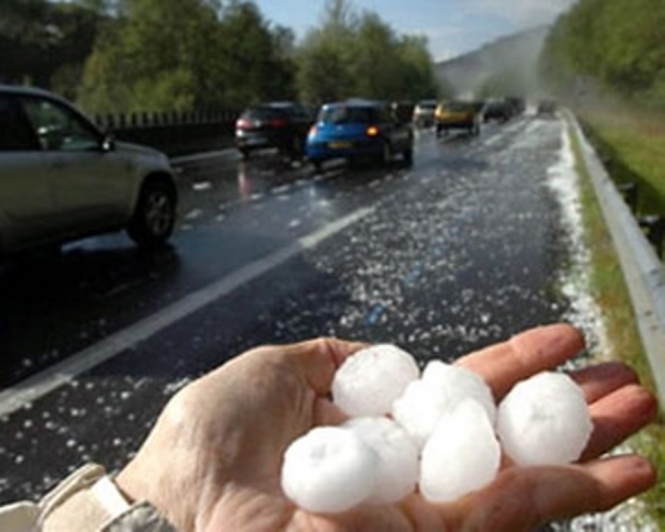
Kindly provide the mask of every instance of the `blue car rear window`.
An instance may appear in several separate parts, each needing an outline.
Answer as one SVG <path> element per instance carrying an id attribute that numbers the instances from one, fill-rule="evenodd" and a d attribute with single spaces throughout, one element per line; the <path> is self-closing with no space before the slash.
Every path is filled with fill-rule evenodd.
<path id="1" fill-rule="evenodd" d="M 373 123 L 378 121 L 380 115 L 377 109 L 372 107 L 346 106 L 332 106 L 323 108 L 319 115 L 318 121 L 337 124 L 350 123 Z"/>

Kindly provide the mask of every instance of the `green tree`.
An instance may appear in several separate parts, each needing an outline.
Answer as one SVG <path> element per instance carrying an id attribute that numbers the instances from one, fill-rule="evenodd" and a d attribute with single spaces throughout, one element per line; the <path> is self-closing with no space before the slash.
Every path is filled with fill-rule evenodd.
<path id="1" fill-rule="evenodd" d="M 86 66 L 79 98 L 81 105 L 94 112 L 121 111 L 171 111 L 207 107 L 239 107 L 262 99 L 291 98 L 295 95 L 295 68 L 293 60 L 293 33 L 282 27 L 271 28 L 254 3 L 235 0 L 223 5 L 215 0 L 123 0 L 115 26 L 101 36 Z"/>
<path id="2" fill-rule="evenodd" d="M 661 0 L 580 0 L 568 13 L 558 19 L 548 37 L 541 61 L 541 69 L 550 86 L 561 92 L 573 92 L 581 77 L 593 79 L 601 86 L 624 95 L 665 99 L 665 5 Z"/>
<path id="3" fill-rule="evenodd" d="M 320 27 L 313 30 L 306 36 L 298 55 L 298 82 L 301 96 L 307 101 L 315 104 L 354 96 L 390 100 L 417 99 L 435 96 L 438 92 L 431 56 L 427 50 L 427 40 L 416 37 L 401 37 L 374 12 L 366 11 L 359 15 L 348 0 L 330 0 L 325 6 Z"/>

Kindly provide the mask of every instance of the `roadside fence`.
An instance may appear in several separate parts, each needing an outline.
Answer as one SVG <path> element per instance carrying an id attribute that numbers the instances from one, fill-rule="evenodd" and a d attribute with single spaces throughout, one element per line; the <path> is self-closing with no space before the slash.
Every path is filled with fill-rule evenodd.
<path id="1" fill-rule="evenodd" d="M 95 115 L 94 119 L 98 126 L 104 130 L 112 131 L 117 140 L 136 143 L 152 147 L 173 156 L 223 149 L 232 146 L 235 122 L 241 111 L 229 109 L 227 110 L 217 110 L 186 112 L 144 112 L 136 113 Z"/>

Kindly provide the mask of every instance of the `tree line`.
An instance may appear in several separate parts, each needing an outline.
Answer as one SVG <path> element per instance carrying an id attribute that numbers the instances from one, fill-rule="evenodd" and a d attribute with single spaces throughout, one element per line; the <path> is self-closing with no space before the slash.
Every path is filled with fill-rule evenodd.
<path id="1" fill-rule="evenodd" d="M 292 29 L 270 23 L 252 1 L 230 0 L 77 0 L 66 2 L 39 0 L 2 0 L 0 7 L 0 80 L 37 85 L 54 90 L 75 101 L 90 113 L 188 111 L 196 109 L 238 108 L 261 101 L 298 99 L 312 105 L 353 96 L 397 100 L 413 100 L 437 96 L 438 86 L 425 38 L 400 35 L 374 12 L 358 10 L 350 0 L 328 0 L 321 14 L 320 23 L 298 42 Z"/>
<path id="2" fill-rule="evenodd" d="M 573 94 L 582 90 L 589 80 L 613 92 L 647 103 L 665 103 L 665 3 L 661 0 L 579 0 L 570 10 L 559 18 L 549 33 L 541 59 L 540 70 L 550 87 L 559 92 Z"/>

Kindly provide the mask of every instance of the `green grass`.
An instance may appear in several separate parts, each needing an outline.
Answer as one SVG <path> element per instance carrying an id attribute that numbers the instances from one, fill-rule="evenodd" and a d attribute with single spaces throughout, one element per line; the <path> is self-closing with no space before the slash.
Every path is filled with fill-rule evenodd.
<path id="1" fill-rule="evenodd" d="M 603 318 L 609 341 L 608 352 L 598 354 L 600 359 L 622 361 L 630 365 L 639 375 L 642 383 L 655 392 L 655 387 L 650 369 L 640 339 L 629 294 L 611 237 L 606 226 L 581 154 L 580 145 L 572 134 L 577 169 L 580 179 L 582 206 L 586 240 L 591 252 L 591 261 L 590 288 L 593 296 L 602 310 Z M 628 445 L 640 454 L 647 457 L 658 470 L 659 480 L 654 488 L 640 497 L 649 515 L 657 524 L 660 530 L 665 530 L 665 427 L 661 418 L 629 440 Z M 632 158 L 635 153 L 642 150 L 634 149 L 631 142 L 629 149 Z M 665 152 L 662 165 L 665 172 Z"/>
<path id="2" fill-rule="evenodd" d="M 576 110 L 585 126 L 585 131 L 595 146 L 613 178 L 619 183 L 631 181 L 638 184 L 638 212 L 642 214 L 660 214 L 665 216 L 665 114 L 654 110 L 649 114 L 639 110 L 619 107 L 612 111 L 602 111 L 587 109 Z"/>

